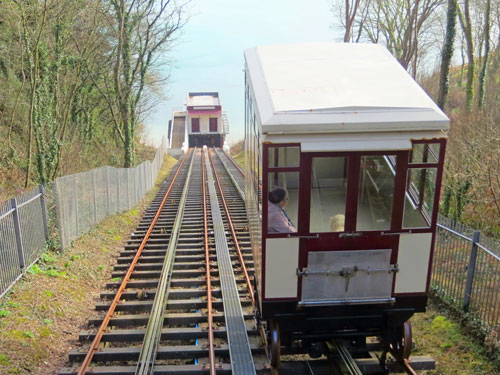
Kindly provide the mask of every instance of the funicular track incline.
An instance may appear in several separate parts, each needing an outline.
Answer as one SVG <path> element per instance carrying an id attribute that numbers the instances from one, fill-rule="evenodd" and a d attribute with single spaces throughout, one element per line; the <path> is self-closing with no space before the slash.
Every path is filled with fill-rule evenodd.
<path id="1" fill-rule="evenodd" d="M 112 277 L 96 306 L 97 316 L 89 319 L 89 330 L 80 333 L 81 348 L 69 352 L 70 367 L 61 369 L 60 374 L 242 374 L 269 373 L 265 354 L 256 325 L 253 304 L 253 294 L 250 279 L 253 275 L 253 262 L 243 201 L 217 156 L 209 156 L 212 152 L 191 149 L 166 180 L 117 260 Z M 226 264 L 233 272 L 229 275 L 221 266 L 221 247 L 226 253 Z M 239 320 L 239 328 L 234 329 L 234 320 Z M 233 284 L 233 296 L 230 292 L 229 284 Z M 214 217 L 214 209 L 220 213 Z"/>

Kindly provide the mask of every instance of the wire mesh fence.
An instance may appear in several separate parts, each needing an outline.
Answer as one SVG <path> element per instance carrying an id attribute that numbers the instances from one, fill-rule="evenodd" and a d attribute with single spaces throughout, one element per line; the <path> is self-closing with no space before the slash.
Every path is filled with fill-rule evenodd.
<path id="1" fill-rule="evenodd" d="M 22 274 L 23 271 L 36 261 L 39 251 L 44 248 L 49 235 L 48 230 L 48 219 L 44 192 L 43 188 L 40 186 L 29 191 L 0 205 L 0 297 L 13 285 Z"/>
<path id="2" fill-rule="evenodd" d="M 51 237 L 58 237 L 62 248 L 69 246 L 71 242 L 110 214 L 121 212 L 132 208 L 153 186 L 162 164 L 166 146 L 164 139 L 152 161 L 146 161 L 134 168 L 114 168 L 106 166 L 82 173 L 60 177 L 45 190 L 42 186 L 37 187 L 5 202 L 0 205 L 0 299 L 10 288 L 37 259 Z"/>
<path id="3" fill-rule="evenodd" d="M 438 226 L 435 246 L 431 284 L 432 288 L 437 295 L 457 310 L 466 314 L 488 332 L 500 333 L 500 244 L 477 231 L 444 217 L 440 217 Z"/>
<path id="4" fill-rule="evenodd" d="M 60 240 L 62 249 L 69 246 L 72 240 L 77 238 L 108 215 L 130 209 L 138 202 L 153 185 L 162 163 L 165 149 L 165 140 L 152 161 L 146 161 L 134 168 L 115 168 L 107 166 L 81 173 L 58 178 L 54 183 L 54 189 L 56 202 Z"/>

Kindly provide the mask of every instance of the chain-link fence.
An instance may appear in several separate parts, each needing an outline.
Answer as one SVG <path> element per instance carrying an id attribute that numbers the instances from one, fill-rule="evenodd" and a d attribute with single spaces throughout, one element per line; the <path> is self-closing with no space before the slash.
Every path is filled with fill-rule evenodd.
<path id="1" fill-rule="evenodd" d="M 10 288 L 37 259 L 52 234 L 59 237 L 62 249 L 69 246 L 72 241 L 108 215 L 128 210 L 138 203 L 148 190 L 152 188 L 162 164 L 167 143 L 163 140 L 152 161 L 146 161 L 134 168 L 114 168 L 106 166 L 86 172 L 58 178 L 46 191 L 40 186 L 6 202 L 0 205 L 0 299 Z"/>
<path id="2" fill-rule="evenodd" d="M 38 256 L 40 250 L 44 248 L 49 235 L 47 222 L 48 218 L 43 187 L 40 186 L 27 192 L 0 205 L 0 297 L 15 283 L 22 274 L 22 272 L 35 262 Z"/>
<path id="3" fill-rule="evenodd" d="M 165 149 L 165 141 L 164 139 L 152 162 L 146 161 L 134 168 L 115 168 L 107 166 L 81 173 L 58 178 L 54 183 L 54 190 L 56 202 L 58 227 L 62 249 L 69 246 L 72 240 L 77 238 L 108 215 L 130 209 L 137 203 L 154 184 L 159 170 L 162 166 Z"/>
<path id="4" fill-rule="evenodd" d="M 477 231 L 444 217 L 440 217 L 437 232 L 434 254 L 431 284 L 433 291 L 442 299 L 458 311 L 465 314 L 480 325 L 489 334 L 493 334 L 496 338 L 500 333 L 500 244 Z"/>

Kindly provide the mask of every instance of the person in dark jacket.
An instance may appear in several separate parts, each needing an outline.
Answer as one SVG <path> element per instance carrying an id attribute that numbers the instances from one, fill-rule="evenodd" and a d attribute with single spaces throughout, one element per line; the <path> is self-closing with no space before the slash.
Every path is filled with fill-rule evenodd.
<path id="1" fill-rule="evenodd" d="M 288 194 L 286 190 L 280 187 L 277 187 L 269 193 L 268 214 L 268 233 L 291 233 L 297 231 L 294 225 L 288 216 L 285 210 L 289 200 Z"/>

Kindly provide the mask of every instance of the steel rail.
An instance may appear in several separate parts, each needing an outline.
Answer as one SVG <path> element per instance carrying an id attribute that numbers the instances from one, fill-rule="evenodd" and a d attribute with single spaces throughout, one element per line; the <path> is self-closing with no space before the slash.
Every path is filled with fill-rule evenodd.
<path id="1" fill-rule="evenodd" d="M 153 374 L 155 361 L 164 321 L 164 312 L 166 307 L 170 289 L 171 272 L 173 265 L 176 252 L 176 247 L 187 198 L 195 156 L 193 155 L 190 164 L 183 190 L 177 213 L 172 230 L 162 268 L 161 273 L 146 330 L 140 352 L 135 373 L 137 375 Z M 197 153 L 195 148 L 194 153 Z"/>
<path id="2" fill-rule="evenodd" d="M 408 359 L 404 359 L 400 364 L 402 365 L 404 369 L 407 374 L 412 375 L 417 375 L 417 373 L 415 371 L 411 366 Z"/>
<path id="3" fill-rule="evenodd" d="M 216 154 L 218 158 L 218 159 L 222 164 L 228 175 L 243 201 L 245 200 L 245 194 L 242 190 L 240 186 L 237 182 L 235 178 L 219 153 L 216 148 Z M 228 158 L 226 154 L 225 153 L 225 157 Z"/>
<path id="4" fill-rule="evenodd" d="M 255 304 L 255 298 L 253 290 L 246 266 L 244 261 L 239 243 L 232 221 L 227 204 L 225 200 L 224 194 L 213 160 L 211 153 L 211 150 L 209 150 L 208 154 L 214 173 L 218 189 L 220 193 L 221 197 L 221 201 L 223 205 L 225 212 L 227 216 L 229 228 L 230 228 L 235 245 L 240 263 L 243 270 L 246 282 L 252 302 L 252 304 Z"/>
<path id="5" fill-rule="evenodd" d="M 229 156 L 225 150 L 221 149 L 222 151 L 231 162 L 241 174 L 244 178 L 245 175 L 242 169 L 241 168 L 232 157 Z"/>
<path id="6" fill-rule="evenodd" d="M 113 300 L 106 314 L 90 347 L 85 358 L 80 367 L 76 375 L 83 375 L 85 374 L 100 343 L 103 335 L 120 300 L 122 295 L 142 252 L 145 247 L 148 240 L 161 213 L 161 211 L 170 193 L 186 159 L 191 154 L 190 150 L 183 158 L 173 178 L 167 191 L 164 196 L 156 213 L 140 245 L 134 258 L 131 263 Z"/>
<path id="7" fill-rule="evenodd" d="M 214 339 L 213 326 L 212 305 L 212 301 L 210 259 L 210 255 L 208 241 L 209 236 L 208 233 L 207 205 L 206 186 L 206 173 L 204 151 L 201 152 L 202 168 L 202 177 L 203 199 L 204 230 L 204 241 L 205 255 L 206 269 L 207 289 L 208 331 L 208 342 L 210 373 L 210 375 L 216 375 L 215 360 L 215 354 Z"/>

